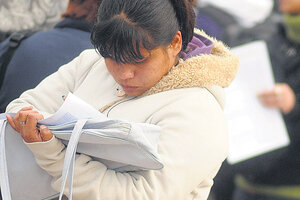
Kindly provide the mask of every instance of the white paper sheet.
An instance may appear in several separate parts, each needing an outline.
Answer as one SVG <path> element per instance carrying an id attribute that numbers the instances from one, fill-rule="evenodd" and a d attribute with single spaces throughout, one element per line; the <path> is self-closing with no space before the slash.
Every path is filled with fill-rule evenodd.
<path id="1" fill-rule="evenodd" d="M 43 120 L 39 120 L 39 124 L 50 125 L 57 125 L 67 123 L 73 121 L 75 121 L 79 119 L 86 118 L 90 119 L 91 118 L 95 118 L 99 119 L 108 120 L 107 117 L 98 111 L 90 105 L 84 101 L 77 97 L 71 93 L 70 92 L 65 100 L 65 101 L 56 113 L 49 117 Z"/>
<path id="2" fill-rule="evenodd" d="M 273 74 L 266 44 L 262 41 L 257 41 L 232 49 L 232 52 L 240 58 L 240 67 L 236 78 L 230 87 L 226 89 L 227 101 L 225 109 L 225 114 L 227 118 L 230 138 L 230 147 L 229 151 L 228 162 L 232 164 L 242 161 L 285 146 L 289 145 L 289 139 L 285 124 L 279 111 L 275 109 L 264 108 L 258 100 L 257 93 L 264 90 L 273 88 L 274 84 Z"/>

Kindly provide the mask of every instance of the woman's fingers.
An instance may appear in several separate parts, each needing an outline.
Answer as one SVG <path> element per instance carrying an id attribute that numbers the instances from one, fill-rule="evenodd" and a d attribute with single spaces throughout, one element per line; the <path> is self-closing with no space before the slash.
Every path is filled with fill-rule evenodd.
<path id="1" fill-rule="evenodd" d="M 9 123 L 16 131 L 20 132 L 21 135 L 25 142 L 31 143 L 32 142 L 37 142 L 48 141 L 52 139 L 53 135 L 51 131 L 45 126 L 43 124 L 40 128 L 40 132 L 37 127 L 37 122 L 40 120 L 44 119 L 43 115 L 40 114 L 36 111 L 32 110 L 33 108 L 31 105 L 30 107 L 26 107 L 21 109 L 16 115 L 17 116 L 13 117 L 9 115 L 7 115 L 7 119 Z"/>
<path id="2" fill-rule="evenodd" d="M 37 121 L 43 119 L 43 115 L 33 112 L 26 115 L 26 119 L 22 119 L 22 117 L 24 117 L 21 113 L 20 115 L 20 119 L 24 120 L 25 123 L 20 126 L 21 127 L 20 131 L 21 135 L 24 140 L 25 141 L 29 143 L 32 142 L 41 142 L 42 140 L 42 139 L 37 128 Z"/>
<path id="3" fill-rule="evenodd" d="M 28 112 L 32 111 L 33 107 L 31 106 L 27 107 L 25 107 L 18 111 L 19 112 L 15 115 L 14 120 L 19 120 L 20 113 L 26 112 L 30 111 Z"/>
<path id="4" fill-rule="evenodd" d="M 18 132 L 20 132 L 19 117 L 20 112 L 26 111 L 30 111 L 34 108 L 31 106 L 27 106 L 29 107 L 25 107 L 23 108 L 13 117 L 9 115 L 7 115 L 7 119 L 12 128 Z"/>
<path id="5" fill-rule="evenodd" d="M 278 102 L 277 98 L 273 97 L 263 97 L 265 98 L 260 98 L 261 101 L 263 105 L 267 106 L 268 107 L 278 107 L 279 105 L 278 106 Z"/>
<path id="6" fill-rule="evenodd" d="M 277 83 L 272 90 L 267 90 L 262 92 L 258 95 L 259 99 L 264 106 L 273 108 L 277 108 L 281 110 L 282 112 L 286 114 L 292 111 L 295 106 L 296 98 L 294 92 L 289 85 L 288 85 L 284 83 Z"/>
<path id="7" fill-rule="evenodd" d="M 53 135 L 52 133 L 46 126 L 42 125 L 40 127 L 40 134 L 43 142 L 44 141 L 48 141 L 52 139 Z"/>
<path id="8" fill-rule="evenodd" d="M 280 101 L 279 97 L 274 90 L 268 90 L 263 92 L 258 95 L 259 99 L 264 106 L 269 107 L 278 108 L 279 106 Z"/>
<path id="9" fill-rule="evenodd" d="M 20 131 L 18 130 L 16 125 L 15 125 L 13 117 L 12 117 L 9 115 L 7 115 L 7 119 L 12 128 L 18 132 Z"/>
<path id="10" fill-rule="evenodd" d="M 19 111 L 16 115 L 15 117 L 11 117 L 10 115 L 7 115 L 7 119 L 9 123 L 12 127 L 12 128 L 18 132 L 20 132 L 21 126 L 24 125 L 25 125 L 26 121 L 27 115 L 31 113 L 37 113 L 37 111 L 29 110 L 25 110 L 23 111 Z"/>
<path id="11" fill-rule="evenodd" d="M 26 124 L 27 116 L 32 113 L 38 113 L 38 112 L 31 109 L 23 109 L 25 110 L 20 110 L 14 118 L 13 118 L 15 126 L 17 131 L 20 132 L 21 127 L 25 125 Z"/>
<path id="12" fill-rule="evenodd" d="M 26 122 L 27 118 L 30 114 L 38 114 L 38 112 L 33 110 L 27 110 L 25 111 L 19 111 L 18 122 Z M 21 125 L 23 125 L 23 123 L 18 123 Z"/>

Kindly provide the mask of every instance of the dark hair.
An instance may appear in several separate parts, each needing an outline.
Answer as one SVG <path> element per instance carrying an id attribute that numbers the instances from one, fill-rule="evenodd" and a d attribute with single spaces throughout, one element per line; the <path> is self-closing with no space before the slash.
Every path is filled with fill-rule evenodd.
<path id="1" fill-rule="evenodd" d="M 193 36 L 195 17 L 193 9 L 192 0 L 103 0 L 98 12 L 97 22 L 93 29 L 91 36 L 91 41 L 100 54 L 105 58 L 110 58 L 119 63 L 139 63 L 144 58 L 140 51 L 140 47 L 151 50 L 159 46 L 169 46 L 178 30 L 180 30 L 182 35 L 182 50 L 186 49 L 187 45 L 191 40 Z"/>
<path id="2" fill-rule="evenodd" d="M 64 18 L 68 18 L 84 20 L 88 22 L 94 23 L 96 22 L 97 12 L 98 8 L 102 1 L 103 0 L 69 0 L 68 6 L 66 12 L 62 14 L 63 19 Z"/>

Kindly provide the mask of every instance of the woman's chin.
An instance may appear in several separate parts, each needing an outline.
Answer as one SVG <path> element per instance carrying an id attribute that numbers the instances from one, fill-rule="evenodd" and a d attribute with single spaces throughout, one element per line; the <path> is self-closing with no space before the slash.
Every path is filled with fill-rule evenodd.
<path id="1" fill-rule="evenodd" d="M 123 89 L 126 95 L 133 97 L 134 97 L 142 95 L 145 91 L 138 90 L 136 89 L 137 90 L 131 89 Z"/>

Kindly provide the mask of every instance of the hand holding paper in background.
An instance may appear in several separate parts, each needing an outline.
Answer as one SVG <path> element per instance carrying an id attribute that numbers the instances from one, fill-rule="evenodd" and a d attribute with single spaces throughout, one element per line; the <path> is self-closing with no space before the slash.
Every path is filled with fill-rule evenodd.
<path id="1" fill-rule="evenodd" d="M 227 104 L 225 109 L 225 113 L 227 117 L 230 137 L 230 147 L 228 159 L 228 162 L 232 164 L 245 160 L 282 147 L 289 145 L 289 139 L 284 122 L 280 113 L 278 110 L 264 107 L 259 100 L 257 96 L 258 93 L 267 89 L 269 90 L 274 87 L 274 80 L 268 54 L 267 48 L 265 42 L 261 41 L 251 43 L 232 49 L 233 53 L 239 57 L 241 64 L 236 78 L 230 87 L 226 90 L 227 96 Z M 255 57 L 249 55 L 256 55 Z"/>

